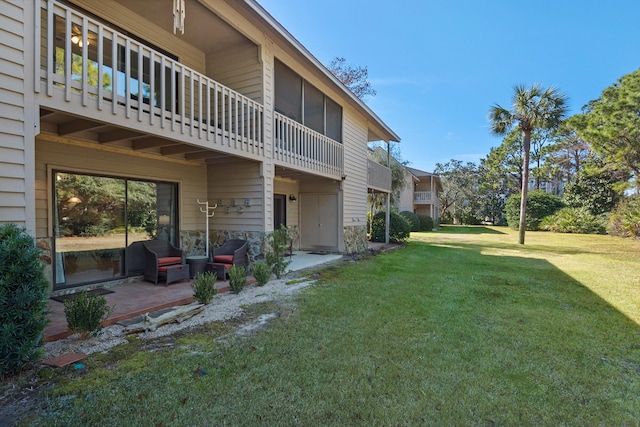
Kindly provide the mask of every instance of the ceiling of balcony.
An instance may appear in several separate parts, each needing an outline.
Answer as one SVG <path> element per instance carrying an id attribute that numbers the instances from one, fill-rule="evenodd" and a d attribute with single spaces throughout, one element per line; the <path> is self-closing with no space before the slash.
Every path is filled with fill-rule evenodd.
<path id="1" fill-rule="evenodd" d="M 252 42 L 199 2 L 195 1 L 187 1 L 186 5 L 185 30 L 183 35 L 179 33 L 179 37 L 201 50 L 207 55 L 221 50 L 251 44 Z M 157 0 L 153 2 L 153 7 L 149 7 L 149 1 L 131 0 L 114 0 L 135 13 L 156 24 L 168 32 L 173 32 L 174 19 L 173 12 L 173 0 Z"/>
<path id="2" fill-rule="evenodd" d="M 143 132 L 106 124 L 89 118 L 80 118 L 63 112 L 40 108 L 41 135 L 53 137 L 55 141 L 82 145 L 92 147 L 110 147 L 112 151 L 123 153 L 139 153 L 159 159 L 164 158 L 202 163 L 203 162 L 209 163 L 222 162 L 227 163 L 239 159 L 231 155 L 219 151 L 181 142 L 167 138 L 147 134 Z"/>

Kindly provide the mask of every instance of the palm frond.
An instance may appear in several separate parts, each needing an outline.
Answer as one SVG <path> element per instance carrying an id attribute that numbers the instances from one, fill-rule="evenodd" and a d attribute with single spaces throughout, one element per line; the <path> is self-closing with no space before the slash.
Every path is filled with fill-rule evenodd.
<path id="1" fill-rule="evenodd" d="M 493 105 L 489 112 L 489 120 L 491 124 L 491 132 L 496 135 L 501 136 L 507 134 L 513 125 L 513 116 L 510 111 L 504 108 L 497 104 Z"/>

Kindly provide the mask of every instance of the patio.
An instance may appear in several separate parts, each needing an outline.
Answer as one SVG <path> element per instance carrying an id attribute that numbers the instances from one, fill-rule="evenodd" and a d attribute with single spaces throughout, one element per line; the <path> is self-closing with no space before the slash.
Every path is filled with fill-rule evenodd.
<path id="1" fill-rule="evenodd" d="M 158 285 L 143 280 L 114 286 L 108 289 L 114 292 L 104 295 L 108 305 L 116 305 L 114 310 L 104 324 L 109 325 L 146 313 L 152 312 L 170 307 L 189 304 L 194 301 L 191 280 L 187 280 L 173 283 L 168 286 Z M 44 330 L 44 342 L 55 341 L 67 337 L 72 334 L 68 329 L 64 309 L 64 303 L 49 299 L 47 308 L 50 322 Z M 341 259 L 343 255 L 335 254 L 316 254 L 298 250 L 291 258 L 291 263 L 288 268 L 289 271 L 297 271 L 314 267 Z M 217 286 L 219 293 L 230 291 L 228 283 L 218 279 Z M 256 282 L 252 276 L 248 276 L 248 286 Z"/>

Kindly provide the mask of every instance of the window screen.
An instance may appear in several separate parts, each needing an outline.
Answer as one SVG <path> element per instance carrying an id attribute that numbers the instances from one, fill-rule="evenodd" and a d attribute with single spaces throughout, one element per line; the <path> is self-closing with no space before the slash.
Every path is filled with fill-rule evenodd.
<path id="1" fill-rule="evenodd" d="M 276 111 L 292 119 L 302 123 L 302 78 L 290 69 L 278 61 L 275 61 L 275 105 Z"/>
<path id="2" fill-rule="evenodd" d="M 305 82 L 304 89 L 304 125 L 320 133 L 324 134 L 324 97 L 323 93 L 309 83 Z"/>

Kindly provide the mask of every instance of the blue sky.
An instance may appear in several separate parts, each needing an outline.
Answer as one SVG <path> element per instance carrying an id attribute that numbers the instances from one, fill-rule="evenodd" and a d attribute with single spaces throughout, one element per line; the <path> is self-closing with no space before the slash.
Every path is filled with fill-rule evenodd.
<path id="1" fill-rule="evenodd" d="M 368 67 L 369 79 L 378 95 L 364 99 L 381 119 L 401 137 L 400 150 L 402 158 L 418 169 L 432 171 L 437 163 L 453 159 L 477 162 L 502 141 L 489 133 L 487 112 L 494 103 L 509 107 L 514 85 L 538 83 L 559 88 L 570 99 L 570 114 L 578 113 L 587 102 L 600 96 L 601 92 L 623 75 L 640 68 L 640 0 L 540 0 L 536 1 L 490 0 L 258 0 L 260 4 L 319 60 L 326 65 L 335 57 L 345 57 L 348 64 Z"/>

